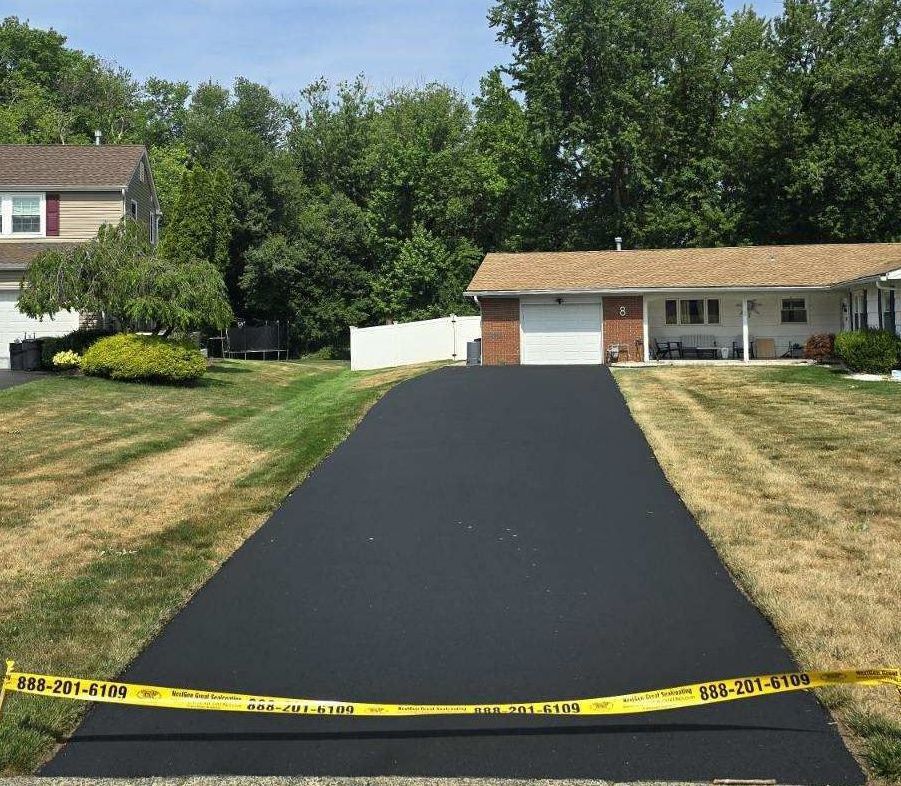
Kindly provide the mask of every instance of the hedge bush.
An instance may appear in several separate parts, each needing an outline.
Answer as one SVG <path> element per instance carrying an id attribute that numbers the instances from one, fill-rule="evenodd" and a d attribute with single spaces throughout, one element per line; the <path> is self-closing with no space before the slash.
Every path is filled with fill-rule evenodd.
<path id="1" fill-rule="evenodd" d="M 65 350 L 55 354 L 52 361 L 54 369 L 63 370 L 69 370 L 79 368 L 81 364 L 81 356 L 77 353 L 71 350 Z"/>
<path id="2" fill-rule="evenodd" d="M 826 333 L 810 335 L 805 345 L 804 352 L 805 357 L 821 363 L 826 362 L 835 357 L 835 335 Z"/>
<path id="3" fill-rule="evenodd" d="M 175 383 L 188 383 L 198 380 L 206 371 L 206 360 L 195 346 L 154 336 L 127 334 L 119 334 L 98 340 L 85 353 L 82 359 L 82 372 L 88 375 L 104 377 L 116 380 L 129 381 Z"/>
<path id="4" fill-rule="evenodd" d="M 71 351 L 81 355 L 94 343 L 102 338 L 112 335 L 114 331 L 101 329 L 79 329 L 60 337 L 42 337 L 42 367 L 48 370 L 54 370 L 53 357 L 60 352 Z"/>
<path id="5" fill-rule="evenodd" d="M 901 339 L 888 331 L 850 331 L 838 334 L 835 341 L 835 352 L 850 370 L 857 372 L 887 374 L 901 362 Z"/>

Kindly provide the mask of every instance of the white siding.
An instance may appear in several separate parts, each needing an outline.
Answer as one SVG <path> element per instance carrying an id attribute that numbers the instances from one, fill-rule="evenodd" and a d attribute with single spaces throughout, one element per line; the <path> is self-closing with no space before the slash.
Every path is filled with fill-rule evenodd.
<path id="1" fill-rule="evenodd" d="M 18 296 L 18 290 L 0 290 L 0 368 L 9 368 L 10 360 L 9 344 L 13 341 L 27 337 L 58 336 L 64 335 L 78 328 L 79 324 L 79 314 L 62 311 L 55 315 L 53 319 L 47 318 L 41 321 L 32 319 L 22 314 L 16 307 Z"/>
<path id="2" fill-rule="evenodd" d="M 718 346 L 731 346 L 734 340 L 741 344 L 742 323 L 741 304 L 743 297 L 754 303 L 749 318 L 749 331 L 752 339 L 771 338 L 775 340 L 777 355 L 783 354 L 794 344 L 804 345 L 810 335 L 820 333 L 838 333 L 842 328 L 841 314 L 843 293 L 836 291 L 784 291 L 777 293 L 770 292 L 724 293 L 696 293 L 688 292 L 677 295 L 646 295 L 648 302 L 650 345 L 653 352 L 655 339 L 679 340 L 683 337 L 712 336 Z M 665 325 L 665 299 L 718 299 L 720 303 L 720 325 Z M 804 297 L 807 303 L 808 322 L 783 324 L 781 320 L 781 299 Z"/>
<path id="3" fill-rule="evenodd" d="M 866 287 L 867 295 L 868 327 L 874 330 L 879 329 L 879 320 L 880 322 L 878 293 L 875 285 Z"/>

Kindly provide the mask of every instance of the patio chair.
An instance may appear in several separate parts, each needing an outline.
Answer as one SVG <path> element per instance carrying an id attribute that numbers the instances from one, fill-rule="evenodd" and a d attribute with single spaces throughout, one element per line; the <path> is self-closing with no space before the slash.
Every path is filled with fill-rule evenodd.
<path id="1" fill-rule="evenodd" d="M 664 340 L 654 339 L 655 347 L 655 359 L 674 359 L 677 357 L 682 360 L 683 354 L 682 342 L 677 340 Z"/>

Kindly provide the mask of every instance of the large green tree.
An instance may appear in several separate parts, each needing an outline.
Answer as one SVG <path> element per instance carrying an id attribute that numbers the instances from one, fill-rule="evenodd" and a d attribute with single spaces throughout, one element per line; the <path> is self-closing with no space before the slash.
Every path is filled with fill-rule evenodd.
<path id="1" fill-rule="evenodd" d="M 784 14 L 774 20 L 767 47 L 769 58 L 766 80 L 760 95 L 746 106 L 736 133 L 729 166 L 740 198 L 743 234 L 754 242 L 871 241 L 901 239 L 901 5 L 894 0 L 786 0 Z"/>
<path id="2" fill-rule="evenodd" d="M 166 222 L 166 229 L 160 244 L 161 254 L 174 261 L 206 260 L 224 274 L 228 271 L 230 262 L 229 251 L 233 221 L 232 204 L 233 187 L 229 174 L 222 167 L 210 172 L 198 163 L 184 172 L 177 195 Z"/>
<path id="3" fill-rule="evenodd" d="M 562 246 L 609 247 L 615 235 L 623 236 L 630 245 L 713 244 L 734 238 L 735 218 L 721 155 L 729 130 L 730 107 L 739 106 L 759 91 L 762 74 L 752 66 L 764 44 L 765 24 L 748 11 L 728 20 L 719 0 L 499 0 L 489 13 L 500 39 L 513 46 L 513 60 L 505 69 L 524 98 L 526 118 L 554 177 L 549 181 L 572 207 L 567 234 L 558 241 Z"/>
<path id="4" fill-rule="evenodd" d="M 370 289 L 375 262 L 374 233 L 364 212 L 344 195 L 334 195 L 325 201 L 314 201 L 304 209 L 291 237 L 273 236 L 247 253 L 247 263 L 241 282 L 248 306 L 260 317 L 286 319 L 292 322 L 294 336 L 302 348 L 310 350 L 325 346 L 347 347 L 349 339 L 348 326 L 367 324 L 371 318 Z"/>
<path id="5" fill-rule="evenodd" d="M 473 303 L 464 300 L 462 293 L 473 275 L 482 255 L 470 241 L 462 239 L 448 241 L 438 238 L 420 226 L 415 226 L 411 237 L 402 243 L 396 256 L 384 265 L 378 276 L 373 279 L 373 312 L 385 321 L 405 321 L 435 318 L 453 313 L 461 314 L 474 313 Z"/>

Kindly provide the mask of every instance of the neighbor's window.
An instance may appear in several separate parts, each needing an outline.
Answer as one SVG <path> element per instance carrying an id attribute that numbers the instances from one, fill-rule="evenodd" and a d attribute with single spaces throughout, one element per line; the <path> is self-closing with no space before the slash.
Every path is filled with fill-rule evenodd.
<path id="1" fill-rule="evenodd" d="M 41 199 L 37 196 L 13 196 L 11 200 L 12 204 L 12 233 L 29 233 L 33 234 L 41 232 Z"/>
<path id="2" fill-rule="evenodd" d="M 140 182 L 145 182 L 146 175 L 145 170 L 145 166 L 142 160 L 139 167 L 139 176 Z"/>
<path id="3" fill-rule="evenodd" d="M 677 300 L 665 300 L 665 324 L 669 325 L 673 325 L 677 324 Z"/>
<path id="4" fill-rule="evenodd" d="M 783 298 L 781 306 L 781 323 L 807 323 L 807 313 L 806 300 L 803 298 Z"/>
<path id="5" fill-rule="evenodd" d="M 706 301 L 707 305 L 707 322 L 710 324 L 720 324 L 719 299 L 709 299 Z"/>
<path id="6" fill-rule="evenodd" d="M 138 214 L 138 206 L 136 200 L 131 200 L 130 206 L 130 210 L 132 219 L 137 220 Z"/>

